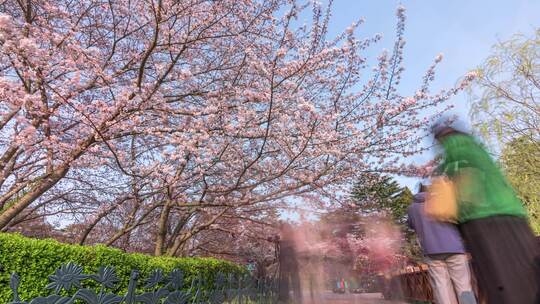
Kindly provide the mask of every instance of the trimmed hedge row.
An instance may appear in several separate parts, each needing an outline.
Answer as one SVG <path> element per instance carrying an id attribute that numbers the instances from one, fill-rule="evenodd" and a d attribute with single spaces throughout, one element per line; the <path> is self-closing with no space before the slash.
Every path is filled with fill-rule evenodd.
<path id="1" fill-rule="evenodd" d="M 48 277 L 62 264 L 72 262 L 83 267 L 85 273 L 95 273 L 100 266 L 113 266 L 120 280 L 118 286 L 119 290 L 127 290 L 129 278 L 132 270 L 138 270 L 142 278 L 146 278 L 153 269 L 161 269 L 167 273 L 174 269 L 180 269 L 184 274 L 187 283 L 197 276 L 201 276 L 208 282 L 213 282 L 215 275 L 220 272 L 226 275 L 233 274 L 237 275 L 245 273 L 245 269 L 233 263 L 212 258 L 184 258 L 156 257 L 140 254 L 129 254 L 117 249 L 107 247 L 102 245 L 86 246 L 63 244 L 53 240 L 40 240 L 24 237 L 18 234 L 0 233 L 0 303 L 8 303 L 11 299 L 11 291 L 9 287 L 9 277 L 12 272 L 18 273 L 22 281 L 18 291 L 22 299 L 28 299 L 49 294 L 45 287 L 48 283 Z"/>

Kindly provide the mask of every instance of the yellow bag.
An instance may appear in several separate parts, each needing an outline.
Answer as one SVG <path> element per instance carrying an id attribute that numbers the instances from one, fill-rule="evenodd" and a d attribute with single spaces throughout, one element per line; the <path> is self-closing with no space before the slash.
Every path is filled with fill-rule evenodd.
<path id="1" fill-rule="evenodd" d="M 457 221 L 458 208 L 457 203 L 456 190 L 453 182 L 446 177 L 437 177 L 433 179 L 431 186 L 429 186 L 424 208 L 426 214 L 436 220 L 456 223 Z"/>

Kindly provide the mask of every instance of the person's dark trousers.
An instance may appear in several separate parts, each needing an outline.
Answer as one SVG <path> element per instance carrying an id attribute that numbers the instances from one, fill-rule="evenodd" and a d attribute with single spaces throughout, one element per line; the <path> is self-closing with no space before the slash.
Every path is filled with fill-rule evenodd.
<path id="1" fill-rule="evenodd" d="M 290 298 L 289 291 L 289 274 L 285 272 L 280 272 L 279 276 L 278 295 L 278 303 L 288 303 Z"/>
<path id="2" fill-rule="evenodd" d="M 299 268 L 297 263 L 294 263 L 291 267 L 290 274 L 290 278 L 291 288 L 293 292 L 293 299 L 294 303 L 301 303 L 302 301 L 302 295 L 300 278 L 299 273 Z"/>
<path id="3" fill-rule="evenodd" d="M 460 225 L 460 229 L 464 240 L 476 266 L 476 274 L 479 286 L 487 298 L 487 304 L 533 304 L 538 303 L 537 296 L 540 284 L 540 272 L 536 263 L 540 251 L 534 236 L 525 218 L 510 216 L 497 216 L 469 221 Z"/>
<path id="4" fill-rule="evenodd" d="M 539 286 L 537 291 L 536 304 L 540 304 L 540 243 L 537 241 L 539 250 L 539 253 L 536 258 L 536 266 L 537 276 L 539 284 Z M 540 237 L 537 237 L 537 240 L 539 240 L 540 240 Z"/>
<path id="5" fill-rule="evenodd" d="M 300 279 L 297 265 L 290 263 L 292 264 L 281 265 L 284 269 L 280 273 L 279 281 L 278 300 L 279 303 L 288 303 L 289 301 L 293 301 L 293 303 L 301 303 L 302 296 L 301 291 Z M 291 290 L 292 292 L 292 299 L 291 296 Z"/>

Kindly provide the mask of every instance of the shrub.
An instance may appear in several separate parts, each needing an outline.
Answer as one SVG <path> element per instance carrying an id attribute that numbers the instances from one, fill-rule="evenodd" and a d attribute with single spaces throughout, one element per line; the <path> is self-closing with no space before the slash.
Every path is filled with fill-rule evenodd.
<path id="1" fill-rule="evenodd" d="M 0 233 L 0 265 L 2 269 L 0 273 L 0 303 L 10 302 L 12 294 L 9 285 L 9 277 L 12 272 L 18 273 L 21 280 L 19 292 L 22 299 L 28 299 L 48 294 L 46 287 L 48 283 L 48 277 L 60 266 L 69 262 L 82 266 L 85 273 L 95 273 L 100 266 L 113 266 L 120 281 L 118 285 L 118 290 L 127 290 L 128 280 L 133 269 L 139 271 L 140 277 L 145 278 L 155 269 L 161 269 L 167 273 L 174 269 L 183 271 L 186 282 L 190 282 L 195 276 L 200 276 L 207 282 L 213 282 L 215 276 L 220 272 L 226 275 L 232 274 L 237 275 L 245 273 L 245 269 L 233 263 L 212 258 L 184 258 L 156 257 L 140 254 L 129 254 L 117 249 L 107 247 L 102 245 L 86 246 L 63 244 L 53 240 L 40 240 L 27 238 L 17 234 Z"/>

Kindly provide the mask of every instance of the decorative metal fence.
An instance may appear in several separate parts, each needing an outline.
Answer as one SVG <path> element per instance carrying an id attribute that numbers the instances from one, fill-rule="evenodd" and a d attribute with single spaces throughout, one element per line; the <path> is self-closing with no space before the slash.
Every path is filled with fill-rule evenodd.
<path id="1" fill-rule="evenodd" d="M 194 278 L 187 285 L 183 272 L 177 269 L 165 274 L 159 269 L 152 272 L 143 283 L 139 283 L 140 279 L 139 274 L 136 270 L 132 271 L 127 290 L 121 294 L 118 294 L 118 284 L 119 280 L 113 267 L 100 267 L 96 274 L 83 274 L 83 267 L 70 263 L 61 266 L 49 278 L 50 283 L 46 288 L 52 294 L 31 299 L 22 300 L 18 293 L 20 278 L 16 273 L 11 274 L 10 287 L 13 293 L 13 300 L 8 304 L 74 304 L 78 303 L 95 304 L 207 304 L 233 303 L 237 304 L 260 303 L 274 303 L 276 285 L 274 280 L 256 280 L 248 276 L 226 276 L 219 272 L 212 282 L 207 282 L 200 276 Z"/>

